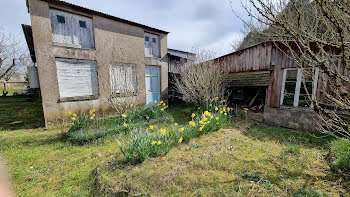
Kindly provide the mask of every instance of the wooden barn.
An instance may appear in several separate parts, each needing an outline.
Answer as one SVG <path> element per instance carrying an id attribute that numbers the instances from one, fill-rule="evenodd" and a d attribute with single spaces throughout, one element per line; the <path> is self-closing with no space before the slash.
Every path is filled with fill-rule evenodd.
<path id="1" fill-rule="evenodd" d="M 320 104 L 327 105 L 325 99 L 318 89 L 324 86 L 327 79 L 323 80 L 318 68 L 313 71 L 307 68 L 302 70 L 292 58 L 288 56 L 288 48 L 280 42 L 264 42 L 239 51 L 234 52 L 218 58 L 213 61 L 219 61 L 229 74 L 226 77 L 230 85 L 232 92 L 230 99 L 231 102 L 239 103 L 243 106 L 249 107 L 252 111 L 261 113 L 250 113 L 255 120 L 269 124 L 303 130 L 315 130 L 317 126 L 317 117 L 313 112 L 306 91 L 312 93 L 312 97 L 317 99 Z M 305 80 L 305 88 L 302 80 Z"/>

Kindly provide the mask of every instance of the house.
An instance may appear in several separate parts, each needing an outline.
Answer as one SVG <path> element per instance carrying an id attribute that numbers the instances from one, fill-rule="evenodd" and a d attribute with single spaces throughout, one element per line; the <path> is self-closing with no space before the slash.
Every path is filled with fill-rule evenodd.
<path id="1" fill-rule="evenodd" d="M 193 53 L 169 48 L 168 51 L 168 68 L 169 66 L 168 73 L 168 80 L 169 78 L 168 91 L 169 101 L 175 101 L 181 99 L 182 99 L 182 95 L 178 92 L 177 91 L 175 86 L 173 83 L 173 75 L 178 75 L 182 66 L 186 64 L 189 61 L 194 62 L 196 58 L 196 54 Z"/>
<path id="2" fill-rule="evenodd" d="M 104 114 L 111 110 L 108 104 L 109 95 L 112 91 L 122 99 L 135 99 L 136 104 L 145 104 L 153 100 L 167 100 L 168 88 L 167 36 L 168 32 L 85 8 L 62 1 L 52 0 L 26 0 L 27 6 L 31 19 L 31 26 L 23 25 L 24 32 L 32 58 L 37 68 L 45 120 L 45 124 L 51 124 L 66 118 L 69 111 L 77 113 L 85 112 L 93 108 Z"/>
<path id="3" fill-rule="evenodd" d="M 240 100 L 244 106 L 254 106 L 255 111 L 263 113 L 250 114 L 254 118 L 267 124 L 275 125 L 289 128 L 312 131 L 317 129 L 317 115 L 313 113 L 312 107 L 306 93 L 306 88 L 313 98 L 316 98 L 320 105 L 328 106 L 327 101 L 320 91 L 324 86 L 328 91 L 327 78 L 316 68 L 313 72 L 311 68 L 304 67 L 303 71 L 288 53 L 289 48 L 282 43 L 269 41 L 265 42 L 219 57 L 213 60 L 220 63 L 229 74 L 225 78 L 230 85 L 232 91 L 231 102 Z M 305 79 L 305 87 L 303 84 L 303 79 Z M 343 69 L 342 72 L 348 72 Z"/>

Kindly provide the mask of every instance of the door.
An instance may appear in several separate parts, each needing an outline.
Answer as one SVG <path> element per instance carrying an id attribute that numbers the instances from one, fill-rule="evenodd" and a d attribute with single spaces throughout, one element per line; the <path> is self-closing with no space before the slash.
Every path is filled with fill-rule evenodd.
<path id="1" fill-rule="evenodd" d="M 159 104 L 160 92 L 160 67 L 156 66 L 146 66 L 146 74 L 145 78 L 146 82 L 146 103 L 147 105 L 151 104 L 151 101 L 157 101 Z"/>

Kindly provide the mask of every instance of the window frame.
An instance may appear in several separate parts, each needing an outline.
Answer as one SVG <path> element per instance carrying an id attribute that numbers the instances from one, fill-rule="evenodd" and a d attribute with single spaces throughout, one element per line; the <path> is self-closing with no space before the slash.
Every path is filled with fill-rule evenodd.
<path id="1" fill-rule="evenodd" d="M 110 66 L 110 73 L 109 71 L 110 77 L 110 88 L 112 93 L 119 96 L 120 97 L 126 97 L 131 95 L 126 95 L 129 93 L 133 95 L 133 96 L 137 96 L 138 92 L 138 79 L 137 64 L 133 63 L 115 63 Z M 132 67 L 131 70 L 133 74 L 134 72 L 134 78 L 132 75 L 132 81 L 134 82 L 133 86 L 134 91 L 132 92 L 128 92 L 124 90 L 118 93 L 114 87 L 116 85 L 112 83 L 121 83 L 118 81 L 112 81 L 111 75 L 116 73 L 113 73 L 112 69 L 117 68 L 115 67 L 122 66 L 125 74 L 124 81 L 124 82 L 128 81 L 126 79 L 126 67 Z M 121 86 L 125 87 L 125 84 Z"/>
<path id="2" fill-rule="evenodd" d="M 66 24 L 65 17 L 61 15 L 56 15 L 57 18 L 57 22 L 62 24 Z M 62 21 L 59 20 L 62 19 Z"/>
<path id="3" fill-rule="evenodd" d="M 304 69 L 313 69 L 311 68 L 284 68 L 282 71 L 282 84 L 280 98 L 280 106 L 285 106 L 283 102 L 284 100 L 285 87 L 286 81 L 287 72 L 293 70 L 297 70 L 297 74 L 295 90 L 294 96 L 293 107 L 299 107 L 300 91 L 303 87 L 302 82 L 303 84 L 303 78 L 302 73 Z M 319 69 L 317 66 L 314 71 L 314 77 L 312 80 L 312 92 L 310 92 L 311 94 L 312 99 L 315 99 L 316 95 L 317 86 L 318 84 L 318 79 Z M 310 107 L 313 108 L 312 104 Z"/>
<path id="4" fill-rule="evenodd" d="M 161 35 L 150 32 L 146 32 L 145 30 L 144 35 L 144 54 L 146 58 L 155 58 L 160 59 L 161 57 L 161 45 L 160 36 Z M 159 54 L 155 55 L 154 54 L 152 50 L 152 53 L 150 54 L 146 53 L 146 49 L 151 49 L 153 50 L 153 45 L 157 47 L 158 51 L 156 52 Z M 146 43 L 147 44 L 151 45 L 151 47 L 146 47 Z M 156 41 L 154 44 L 153 39 L 156 39 Z M 148 37 L 149 38 L 147 42 L 146 37 Z M 158 39 L 158 43 L 157 41 Z"/>

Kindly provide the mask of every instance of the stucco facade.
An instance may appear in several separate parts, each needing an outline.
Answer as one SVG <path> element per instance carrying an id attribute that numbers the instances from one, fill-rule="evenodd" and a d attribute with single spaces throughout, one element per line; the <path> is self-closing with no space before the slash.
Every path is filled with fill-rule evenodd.
<path id="1" fill-rule="evenodd" d="M 136 65 L 137 81 L 137 104 L 146 104 L 145 65 L 160 66 L 160 80 L 161 100 L 167 100 L 168 76 L 168 65 L 166 57 L 167 51 L 167 32 L 144 26 L 126 22 L 115 20 L 111 17 L 105 17 L 101 14 L 95 15 L 94 12 L 86 12 L 80 7 L 58 2 L 46 0 L 28 0 L 28 10 L 31 17 L 32 33 L 41 91 L 45 121 L 47 125 L 66 118 L 69 110 L 76 113 L 85 112 L 93 108 L 106 114 L 109 110 L 106 96 L 110 88 L 106 85 L 109 81 L 109 70 L 111 63 L 131 63 Z M 98 77 L 98 82 L 99 94 L 95 97 L 71 99 L 65 100 L 60 98 L 57 76 L 57 72 L 55 58 L 61 58 L 96 61 Z M 52 35 L 49 11 L 52 8 L 92 18 L 95 47 L 94 49 L 81 49 L 55 45 L 52 40 Z M 144 33 L 147 32 L 159 35 L 160 49 L 160 58 L 146 58 L 144 48 Z"/>

